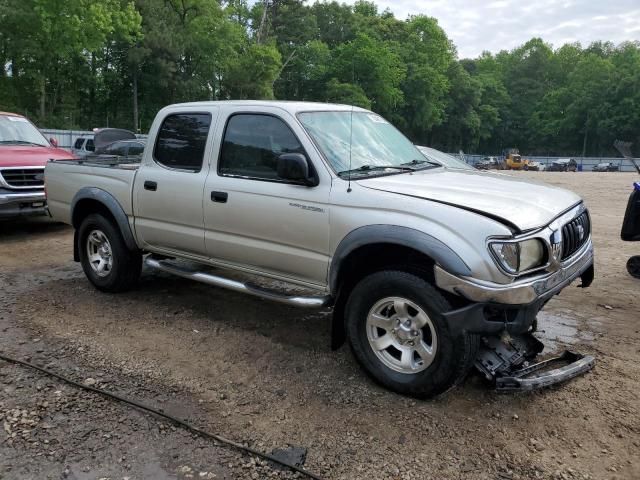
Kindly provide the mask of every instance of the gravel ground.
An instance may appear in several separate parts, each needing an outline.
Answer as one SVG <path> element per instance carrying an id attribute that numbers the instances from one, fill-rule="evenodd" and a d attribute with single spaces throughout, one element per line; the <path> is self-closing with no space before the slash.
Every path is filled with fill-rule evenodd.
<path id="1" fill-rule="evenodd" d="M 81 381 L 132 397 L 232 439 L 265 451 L 296 446 L 307 450 L 305 467 L 329 479 L 518 479 L 541 478 L 574 479 L 640 479 L 640 347 L 640 282 L 628 276 L 623 265 L 631 254 L 640 254 L 640 246 L 619 241 L 619 231 L 633 175 L 615 174 L 529 172 L 520 174 L 572 189 L 583 195 L 592 213 L 597 260 L 595 284 L 585 291 L 571 286 L 551 301 L 540 316 L 541 337 L 550 353 L 568 347 L 597 356 L 596 370 L 559 388 L 523 395 L 497 395 L 475 374 L 464 385 L 433 401 L 418 401 L 393 394 L 371 383 L 357 366 L 348 348 L 330 352 L 328 312 L 308 313 L 146 270 L 137 290 L 117 296 L 94 291 L 71 256 L 72 229 L 43 219 L 0 223 L 0 351 L 48 367 Z M 194 436 L 155 417 L 67 385 L 46 376 L 0 361 L 0 479 L 170 479 L 302 478 L 233 450 Z"/>

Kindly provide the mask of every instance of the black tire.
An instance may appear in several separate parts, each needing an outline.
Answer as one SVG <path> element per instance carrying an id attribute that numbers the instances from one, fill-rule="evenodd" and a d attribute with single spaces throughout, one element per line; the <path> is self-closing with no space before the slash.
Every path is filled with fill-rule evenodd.
<path id="1" fill-rule="evenodd" d="M 131 251 L 126 245 L 121 233 L 111 220 L 99 214 L 91 214 L 83 220 L 78 231 L 78 250 L 82 266 L 85 274 L 94 287 L 101 291 L 114 293 L 128 290 L 138 281 L 142 267 L 142 256 L 140 251 Z M 91 266 L 87 244 L 88 236 L 95 231 L 102 233 L 109 243 L 112 260 L 112 265 L 108 272 L 101 275 Z"/>
<path id="2" fill-rule="evenodd" d="M 640 256 L 631 256 L 627 262 L 627 270 L 629 274 L 635 278 L 636 278 L 640 279 Z"/>
<path id="3" fill-rule="evenodd" d="M 420 398 L 429 398 L 445 392 L 458 383 L 462 381 L 471 368 L 477 356 L 480 344 L 480 335 L 464 333 L 456 338 L 450 333 L 447 323 L 442 314 L 452 309 L 450 304 L 431 284 L 421 277 L 402 271 L 381 271 L 370 275 L 361 280 L 353 289 L 347 302 L 345 313 L 347 335 L 355 357 L 370 377 L 383 386 L 395 392 Z M 369 342 L 367 330 L 367 316 L 376 303 L 388 297 L 400 297 L 405 298 L 421 308 L 429 316 L 437 339 L 437 348 L 431 364 L 417 373 L 402 373 L 389 368 L 378 356 Z"/>

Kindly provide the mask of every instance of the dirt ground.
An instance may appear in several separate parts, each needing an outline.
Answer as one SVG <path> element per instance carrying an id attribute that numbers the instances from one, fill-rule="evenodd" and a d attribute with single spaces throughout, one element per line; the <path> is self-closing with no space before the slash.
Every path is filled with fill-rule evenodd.
<path id="1" fill-rule="evenodd" d="M 476 374 L 463 385 L 434 401 L 418 401 L 385 391 L 367 379 L 346 347 L 334 353 L 330 349 L 328 312 L 309 313 L 183 280 L 145 271 L 138 289 L 129 293 L 108 296 L 93 289 L 72 257 L 72 229 L 43 219 L 0 224 L 0 350 L 88 382 L 143 401 L 227 437 L 265 451 L 292 446 L 307 448 L 306 467 L 328 479 L 511 479 L 548 478 L 571 479 L 640 479 L 640 282 L 627 275 L 624 262 L 633 254 L 640 254 L 640 244 L 624 244 L 618 236 L 631 184 L 638 176 L 621 174 L 526 172 L 519 174 L 571 189 L 582 195 L 591 210 L 596 250 L 596 278 L 589 290 L 569 286 L 540 313 L 540 335 L 551 353 L 567 347 L 597 356 L 597 366 L 592 372 L 558 388 L 522 395 L 497 395 Z M 294 476 L 238 452 L 196 437 L 159 419 L 28 370 L 0 362 L 0 479 L 256 479 Z"/>

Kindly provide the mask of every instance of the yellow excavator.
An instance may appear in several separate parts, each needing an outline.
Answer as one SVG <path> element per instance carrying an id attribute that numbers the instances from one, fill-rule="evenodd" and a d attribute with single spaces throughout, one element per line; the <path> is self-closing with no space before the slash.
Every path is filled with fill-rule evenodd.
<path id="1" fill-rule="evenodd" d="M 527 170 L 529 162 L 529 160 L 522 158 L 517 148 L 512 148 L 503 151 L 504 161 L 504 165 L 506 170 Z"/>

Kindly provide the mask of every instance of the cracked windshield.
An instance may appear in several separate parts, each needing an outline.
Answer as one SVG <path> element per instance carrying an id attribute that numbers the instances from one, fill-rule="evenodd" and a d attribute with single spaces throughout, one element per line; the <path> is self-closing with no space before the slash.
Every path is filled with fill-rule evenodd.
<path id="1" fill-rule="evenodd" d="M 369 112 L 330 111 L 326 112 L 306 112 L 299 115 L 300 120 L 332 167 L 338 174 L 389 170 L 407 171 L 415 169 L 409 165 L 416 165 L 428 162 L 412 143 L 394 127 L 381 116 Z"/>

